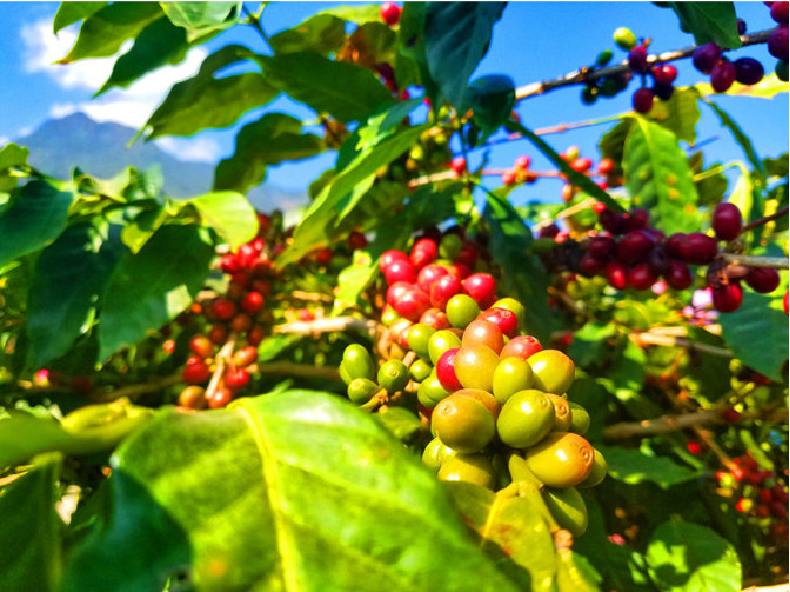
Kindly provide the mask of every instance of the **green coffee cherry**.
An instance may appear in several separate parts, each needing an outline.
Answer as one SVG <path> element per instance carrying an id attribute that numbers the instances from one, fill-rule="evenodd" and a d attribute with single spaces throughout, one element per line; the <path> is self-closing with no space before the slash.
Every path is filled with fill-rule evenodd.
<path id="1" fill-rule="evenodd" d="M 586 479 L 593 465 L 594 459 L 594 449 L 584 438 L 576 434 L 554 432 L 549 434 L 537 444 L 525 451 L 525 458 L 527 466 L 538 479 L 545 485 L 549 487 L 569 487 L 577 485 Z"/>
<path id="2" fill-rule="evenodd" d="M 532 369 L 536 388 L 548 393 L 565 394 L 573 382 L 575 375 L 575 364 L 566 354 L 556 350 L 542 350 L 529 357 L 528 361 Z"/>
<path id="3" fill-rule="evenodd" d="M 367 350 L 362 346 L 358 344 L 352 344 L 347 347 L 343 354 L 341 363 L 351 379 L 362 378 L 373 379 L 375 375 L 375 365 L 373 359 Z"/>
<path id="4" fill-rule="evenodd" d="M 419 387 L 417 395 L 419 401 L 424 407 L 433 408 L 450 394 L 443 387 L 433 371 L 427 378 L 422 381 Z"/>
<path id="5" fill-rule="evenodd" d="M 430 363 L 422 359 L 417 358 L 409 368 L 410 376 L 417 382 L 421 382 L 429 376 L 433 369 Z"/>
<path id="6" fill-rule="evenodd" d="M 600 67 L 604 67 L 613 59 L 614 55 L 612 51 L 607 49 L 599 53 L 596 59 L 596 65 Z"/>
<path id="7" fill-rule="evenodd" d="M 381 390 L 381 387 L 371 380 L 366 378 L 358 378 L 352 380 L 348 385 L 347 392 L 349 399 L 356 404 L 361 405 L 367 403 L 375 394 Z"/>
<path id="8" fill-rule="evenodd" d="M 628 51 L 636 46 L 637 42 L 635 34 L 626 27 L 620 27 L 615 30 L 613 37 L 615 44 L 622 49 Z"/>
<path id="9" fill-rule="evenodd" d="M 551 430 L 554 425 L 555 417 L 555 411 L 551 400 L 546 393 L 536 390 L 524 390 L 514 394 L 503 404 L 496 426 L 497 432 L 504 443 L 515 448 L 526 448 L 534 445 L 541 441 Z"/>
<path id="10" fill-rule="evenodd" d="M 456 294 L 447 302 L 446 309 L 447 318 L 451 325 L 456 328 L 463 329 L 480 314 L 481 310 L 476 301 L 467 294 Z"/>
<path id="11" fill-rule="evenodd" d="M 552 516 L 559 526 L 571 532 L 574 537 L 579 537 L 585 532 L 588 524 L 588 512 L 581 494 L 573 487 L 556 489 L 546 487 L 542 492 L 542 497 Z"/>
<path id="12" fill-rule="evenodd" d="M 433 328 L 419 323 L 409 327 L 407 335 L 407 342 L 409 346 L 420 358 L 427 359 L 429 358 L 429 352 L 428 347 L 430 337 L 437 331 Z"/>
<path id="13" fill-rule="evenodd" d="M 456 451 L 447 446 L 438 438 L 433 438 L 424 449 L 422 456 L 422 460 L 425 465 L 437 471 L 443 463 L 457 455 Z"/>
<path id="14" fill-rule="evenodd" d="M 455 355 L 454 362 L 456 377 L 463 387 L 479 389 L 492 393 L 494 372 L 500 361 L 499 356 L 490 348 L 484 345 L 473 345 L 471 346 L 462 346 Z"/>
<path id="15" fill-rule="evenodd" d="M 447 330 L 441 330 L 432 334 L 429 339 L 428 346 L 429 359 L 435 365 L 443 353 L 449 349 L 461 347 L 461 341 L 460 337 L 451 331 Z"/>
<path id="16" fill-rule="evenodd" d="M 402 361 L 394 359 L 390 359 L 381 366 L 377 375 L 377 381 L 379 385 L 387 390 L 391 394 L 403 390 L 408 383 L 410 378 L 408 369 Z"/>
<path id="17" fill-rule="evenodd" d="M 590 424 L 590 416 L 586 409 L 579 405 L 578 404 L 570 403 L 571 413 L 571 422 L 568 431 L 581 435 L 583 435 L 589 430 Z"/>
<path id="18" fill-rule="evenodd" d="M 456 259 L 460 253 L 462 248 L 462 238 L 456 234 L 447 234 L 443 236 L 439 245 L 439 256 L 443 259 L 447 259 L 451 261 Z"/>
<path id="19" fill-rule="evenodd" d="M 474 453 L 483 449 L 493 438 L 495 434 L 495 420 L 490 411 L 481 403 L 473 398 L 463 397 L 448 397 L 440 402 L 434 409 L 431 420 L 434 433 L 446 445 L 461 453 Z"/>
<path id="20" fill-rule="evenodd" d="M 590 472 L 583 482 L 578 484 L 578 487 L 583 488 L 593 487 L 601 483 L 608 473 L 608 464 L 600 451 L 596 449 L 594 451 L 594 461 Z"/>
<path id="21" fill-rule="evenodd" d="M 516 357 L 509 357 L 501 360 L 494 371 L 493 380 L 493 393 L 496 399 L 500 404 L 504 404 L 511 396 L 517 392 L 533 388 L 534 384 L 531 367 L 526 360 Z"/>
<path id="22" fill-rule="evenodd" d="M 571 410 L 569 402 L 561 396 L 551 393 L 547 393 L 553 404 L 555 412 L 555 419 L 552 431 L 559 432 L 568 432 L 571 424 Z"/>
<path id="23" fill-rule="evenodd" d="M 504 308 L 512 312 L 516 315 L 520 327 L 523 326 L 526 312 L 525 308 L 517 299 L 507 297 L 497 300 L 493 305 L 493 307 Z"/>

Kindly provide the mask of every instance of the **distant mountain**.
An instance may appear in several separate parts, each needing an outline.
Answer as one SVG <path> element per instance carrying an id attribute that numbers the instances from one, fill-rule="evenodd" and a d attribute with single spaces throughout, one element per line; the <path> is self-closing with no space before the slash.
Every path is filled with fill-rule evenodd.
<path id="1" fill-rule="evenodd" d="M 104 179 L 112 178 L 129 166 L 142 170 L 146 170 L 158 165 L 162 171 L 164 192 L 170 197 L 177 198 L 193 197 L 210 191 L 213 179 L 213 165 L 209 163 L 179 160 L 161 149 L 154 143 L 139 141 L 127 147 L 138 130 L 112 122 L 96 122 L 81 111 L 62 118 L 47 120 L 28 136 L 13 141 L 30 149 L 29 164 L 51 176 L 64 179 L 69 177 L 74 167 L 78 166 L 89 175 Z M 269 211 L 279 207 L 285 212 L 290 212 L 308 203 L 307 192 L 295 192 L 267 185 L 263 185 L 249 190 L 248 197 L 253 206 L 260 211 Z"/>

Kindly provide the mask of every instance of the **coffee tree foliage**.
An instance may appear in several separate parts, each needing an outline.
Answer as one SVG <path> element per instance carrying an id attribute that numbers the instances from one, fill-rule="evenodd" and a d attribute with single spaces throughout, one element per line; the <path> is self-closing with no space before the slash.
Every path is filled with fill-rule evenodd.
<path id="1" fill-rule="evenodd" d="M 639 204 L 662 233 L 708 231 L 714 207 L 724 199 L 737 205 L 748 223 L 787 207 L 788 154 L 760 159 L 759 146 L 702 87 L 681 88 L 644 115 L 627 114 L 600 137 L 601 156 L 612 160 L 625 189 L 609 193 L 565 161 L 555 149 L 513 117 L 515 87 L 507 75 L 473 79 L 499 18 L 508 18 L 504 2 L 407 2 L 396 25 L 384 24 L 379 4 L 329 7 L 286 30 L 267 35 L 266 2 L 254 13 L 237 2 L 64 2 L 54 18 L 54 31 L 80 22 L 79 38 L 61 63 L 114 56 L 114 69 L 97 94 L 129 86 L 156 68 L 182 61 L 189 50 L 238 27 L 252 27 L 261 33 L 257 47 L 226 43 L 208 55 L 194 77 L 176 82 L 140 132 L 141 141 L 233 126 L 253 109 L 261 116 L 237 129 L 234 154 L 216 164 L 212 192 L 186 200 L 168 199 L 154 173 L 128 169 L 112 179 L 95 179 L 76 168 L 70 179 L 55 179 L 27 165 L 28 149 L 8 143 L 0 152 L 0 587 L 5 590 L 608 590 L 740 590 L 744 582 L 772 583 L 787 577 L 787 358 L 786 273 L 770 295 L 746 291 L 738 311 L 720 315 L 718 333 L 682 317 L 694 288 L 662 293 L 611 290 L 601 278 L 574 278 L 545 264 L 556 242 L 532 237 L 530 226 L 560 217 L 569 204 L 515 207 L 507 200 L 511 185 L 490 191 L 481 185 L 482 170 L 447 175 L 448 147 L 464 154 L 504 128 L 525 137 L 578 189 L 574 204 L 592 198 L 617 213 Z M 259 365 L 246 394 L 222 409 L 186 413 L 177 405 L 190 339 L 201 327 L 200 294 L 229 289 L 216 258 L 263 236 L 272 261 L 271 326 L 293 320 L 295 292 L 318 294 L 328 317 L 377 320 L 384 288 L 378 261 L 385 251 L 407 249 L 413 237 L 428 227 L 454 224 L 481 240 L 500 294 L 516 298 L 526 307 L 522 329 L 576 361 L 576 379 L 567 396 L 590 411 L 589 439 L 608 460 L 609 475 L 600 486 L 582 493 L 590 517 L 586 534 L 568 543 L 534 490 L 507 496 L 470 484 L 441 482 L 420 463 L 419 452 L 432 435 L 414 412 L 395 405 L 371 415 L 347 402 L 336 369 L 351 342 L 373 348 L 372 336 L 352 329 L 325 334 L 268 332 L 258 345 Z M 326 152 L 337 154 L 334 166 L 309 182 L 311 201 L 295 229 L 263 229 L 244 193 L 266 180 L 268 168 Z M 711 110 L 744 151 L 735 187 L 697 151 L 680 150 L 680 142 L 693 144 L 702 110 Z M 670 3 L 697 44 L 739 45 L 732 3 Z M 787 257 L 787 215 L 756 225 L 740 237 L 739 248 L 752 257 Z M 315 263 L 315 254 L 361 232 L 370 240 L 352 251 L 337 248 L 332 266 Z M 267 107 L 283 95 L 313 111 L 309 121 Z M 593 210 L 580 208 L 566 221 L 580 236 L 598 224 Z M 764 490 L 775 507 L 770 515 L 751 512 L 743 500 L 759 502 Z M 788 89 L 775 78 L 761 92 L 771 95 Z M 639 337 L 666 328 L 667 344 Z M 425 97 L 400 96 L 404 88 L 422 88 Z M 705 286 L 705 268 L 699 267 L 696 286 Z"/>

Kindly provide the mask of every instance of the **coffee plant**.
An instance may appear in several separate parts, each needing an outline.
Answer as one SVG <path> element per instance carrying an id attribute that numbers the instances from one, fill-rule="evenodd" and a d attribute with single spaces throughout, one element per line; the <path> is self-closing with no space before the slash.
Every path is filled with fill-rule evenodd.
<path id="1" fill-rule="evenodd" d="M 127 86 L 209 40 L 252 29 L 258 46 L 229 41 L 208 55 L 195 76 L 175 83 L 139 133 L 144 140 L 237 126 L 235 150 L 216 165 L 211 191 L 184 201 L 168 198 L 154 174 L 130 168 L 104 180 L 78 169 L 62 180 L 28 164 L 28 149 L 9 142 L 0 156 L 0 591 L 354 590 L 543 591 L 734 591 L 786 585 L 788 574 L 788 154 L 760 156 L 758 144 L 717 101 L 718 94 L 771 98 L 787 91 L 787 2 L 764 2 L 775 28 L 750 32 L 730 2 L 655 2 L 655 11 L 672 10 L 694 46 L 651 54 L 659 42 L 619 26 L 590 66 L 521 88 L 505 73 L 472 78 L 508 8 L 501 2 L 414 2 L 331 6 L 282 31 L 268 31 L 266 2 L 255 8 L 239 2 L 63 2 L 54 19 L 54 32 L 79 23 L 79 36 L 61 63 L 115 56 L 114 70 L 97 94 Z M 632 85 L 632 110 L 612 119 L 593 156 L 574 146 L 555 147 L 520 121 L 521 104 L 567 87 L 581 89 L 580 108 L 626 91 Z M 336 164 L 306 183 L 311 201 L 294 227 L 278 211 L 256 212 L 244 196 L 275 166 L 330 152 Z M 740 161 L 708 164 L 695 127 L 705 110 L 744 152 Z M 562 192 L 552 200 L 513 205 L 514 189 L 560 177 Z M 504 170 L 472 156 L 518 139 L 531 146 Z M 709 76 L 709 84 L 677 86 L 677 72 L 687 67 Z M 313 115 L 304 120 L 270 105 L 284 95 Z M 776 63 L 764 63 L 744 53 L 763 44 Z M 551 163 L 551 170 L 535 170 L 537 155 Z M 741 174 L 730 188 L 728 168 Z"/>

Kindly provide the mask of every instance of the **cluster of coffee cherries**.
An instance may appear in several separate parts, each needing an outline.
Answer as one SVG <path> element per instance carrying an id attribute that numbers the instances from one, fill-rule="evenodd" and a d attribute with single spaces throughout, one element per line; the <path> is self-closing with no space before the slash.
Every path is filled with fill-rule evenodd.
<path id="1" fill-rule="evenodd" d="M 267 327 L 272 324 L 272 315 L 265 302 L 272 292 L 272 282 L 276 274 L 267 251 L 266 237 L 271 225 L 270 216 L 259 214 L 259 235 L 234 251 L 222 256 L 219 262 L 219 269 L 230 277 L 226 293 L 210 298 L 198 300 L 193 306 L 192 312 L 201 315 L 206 320 L 206 330 L 193 335 L 189 341 L 190 355 L 182 372 L 182 380 L 188 385 L 179 396 L 179 405 L 186 408 L 225 407 L 250 381 L 250 372 L 259 359 L 258 346 L 267 334 Z M 216 354 L 223 350 L 222 375 L 210 390 L 206 389 L 220 361 Z M 232 337 L 235 351 L 226 351 L 224 347 Z"/>
<path id="2" fill-rule="evenodd" d="M 435 436 L 424 449 L 423 462 L 437 471 L 441 480 L 470 482 L 496 491 L 526 477 L 541 485 L 542 495 L 558 526 L 578 536 L 585 531 L 587 520 L 586 506 L 576 488 L 597 485 L 606 475 L 606 461 L 583 436 L 591 421 L 586 409 L 567 401 L 567 392 L 575 377 L 574 361 L 558 350 L 545 350 L 535 337 L 521 332 L 525 307 L 513 298 L 497 298 L 494 277 L 487 273 L 472 273 L 462 279 L 448 268 L 469 263 L 458 263 L 464 244 L 447 238 L 454 234 L 445 234 L 439 244 L 427 245 L 425 238 L 417 241 L 409 254 L 393 250 L 382 255 L 381 266 L 389 284 L 388 307 L 385 311 L 393 337 L 403 348 L 404 357 L 385 360 L 379 366 L 365 348 L 355 344 L 346 349 L 339 369 L 351 401 L 364 406 L 378 396 L 388 401 L 404 392 L 416 393 L 416 406 Z M 435 249 L 446 251 L 449 243 L 457 252 L 454 264 L 437 265 Z"/>
<path id="3" fill-rule="evenodd" d="M 735 511 L 746 515 L 765 531 L 773 537 L 776 544 L 786 549 L 788 545 L 788 487 L 778 479 L 774 470 L 762 470 L 750 454 L 746 453 L 734 459 L 729 469 L 717 471 L 715 475 L 718 493 L 723 497 L 735 500 Z"/>

